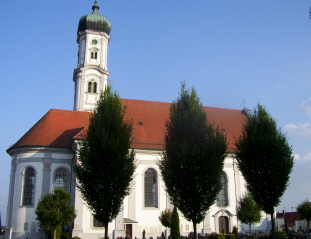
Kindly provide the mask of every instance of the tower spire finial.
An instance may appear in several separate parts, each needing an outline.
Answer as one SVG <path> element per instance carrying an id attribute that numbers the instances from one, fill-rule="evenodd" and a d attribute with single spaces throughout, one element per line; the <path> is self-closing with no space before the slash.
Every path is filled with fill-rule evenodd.
<path id="1" fill-rule="evenodd" d="M 95 0 L 94 5 L 92 6 L 93 12 L 93 14 L 96 13 L 94 14 L 98 14 L 99 7 L 97 1 L 98 0 Z"/>

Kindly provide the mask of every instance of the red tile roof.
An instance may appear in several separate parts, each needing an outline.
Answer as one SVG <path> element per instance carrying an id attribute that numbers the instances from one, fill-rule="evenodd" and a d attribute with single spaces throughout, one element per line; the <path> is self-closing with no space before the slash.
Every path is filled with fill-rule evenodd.
<path id="1" fill-rule="evenodd" d="M 88 124 L 90 113 L 85 112 L 51 109 L 19 140 L 10 148 L 26 146 L 37 146 L 60 147 L 70 147 L 73 139 L 81 136 L 81 132 Z M 133 134 L 133 138 L 132 147 L 160 149 L 163 149 L 165 126 L 165 120 L 168 119 L 170 103 L 126 99 L 122 99 L 123 105 L 127 105 L 126 116 L 128 119 L 132 119 L 134 129 Z M 226 135 L 229 143 L 228 149 L 229 153 L 233 151 L 233 146 L 234 138 L 238 138 L 242 129 L 242 125 L 245 119 L 245 115 L 242 110 L 237 110 L 208 107 L 203 107 L 207 114 L 208 119 L 216 123 L 219 127 Z"/>
<path id="2" fill-rule="evenodd" d="M 284 222 L 286 222 L 289 226 L 289 223 L 295 223 L 296 220 L 299 220 L 299 216 L 298 212 L 286 212 L 284 218 Z"/>
<path id="3" fill-rule="evenodd" d="M 284 211 L 280 213 L 278 211 L 276 214 L 276 218 L 284 218 L 284 213 L 285 215 Z"/>
<path id="4" fill-rule="evenodd" d="M 61 147 L 70 147 L 71 145 L 73 136 L 79 133 L 84 127 L 88 125 L 89 121 L 89 117 L 91 113 L 86 112 L 74 111 L 63 110 L 51 109 L 27 132 L 11 147 L 26 146 L 38 146 Z"/>
<path id="5" fill-rule="evenodd" d="M 291 227 L 295 226 L 295 222 L 289 222 L 291 223 L 287 223 L 287 227 Z M 285 227 L 285 224 L 282 224 L 281 227 Z"/>

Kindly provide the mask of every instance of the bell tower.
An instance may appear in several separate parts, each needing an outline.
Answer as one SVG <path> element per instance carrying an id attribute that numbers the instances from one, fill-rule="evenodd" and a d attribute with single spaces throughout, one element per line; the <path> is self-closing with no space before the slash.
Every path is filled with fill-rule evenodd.
<path id="1" fill-rule="evenodd" d="M 92 111 L 99 97 L 101 91 L 103 91 L 108 82 L 108 78 L 109 74 L 107 66 L 108 45 L 110 38 L 111 25 L 110 21 L 103 16 L 99 15 L 99 7 L 96 0 L 92 8 L 94 12 L 81 17 L 79 23 L 77 34 L 78 52 L 78 60 L 77 67 L 74 71 L 73 80 L 75 82 L 74 105 L 74 110 L 81 111 Z"/>

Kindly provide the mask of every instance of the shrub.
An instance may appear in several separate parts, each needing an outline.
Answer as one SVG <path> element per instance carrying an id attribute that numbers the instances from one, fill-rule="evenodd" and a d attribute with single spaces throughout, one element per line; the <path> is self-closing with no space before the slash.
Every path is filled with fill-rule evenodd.
<path id="1" fill-rule="evenodd" d="M 206 237 L 208 239 L 216 239 L 216 233 L 212 233 L 208 235 L 206 235 Z"/>
<path id="2" fill-rule="evenodd" d="M 273 238 L 273 234 L 271 229 L 268 239 L 283 239 L 285 238 L 285 234 L 283 232 L 279 231 L 275 231 L 275 237 Z M 290 239 L 290 236 L 289 237 Z"/>
<path id="3" fill-rule="evenodd" d="M 172 213 L 171 222 L 171 238 L 174 239 L 180 239 L 180 235 L 179 220 L 179 216 L 177 210 L 177 209 L 175 206 Z"/>
<path id="4" fill-rule="evenodd" d="M 80 239 L 82 238 L 76 236 L 71 239 Z"/>
<path id="5" fill-rule="evenodd" d="M 284 239 L 285 237 L 284 233 L 280 231 L 275 231 L 275 238 L 273 239 Z"/>
<path id="6" fill-rule="evenodd" d="M 64 239 L 69 239 L 70 237 L 70 231 L 68 230 L 63 229 L 61 233 L 61 237 L 59 238 Z"/>
<path id="7" fill-rule="evenodd" d="M 216 235 L 216 239 L 225 239 L 224 235 L 221 233 L 217 234 L 214 235 Z"/>
<path id="8" fill-rule="evenodd" d="M 233 226 L 232 234 L 236 235 L 235 236 L 235 239 L 238 239 L 238 230 L 236 226 Z"/>
<path id="9" fill-rule="evenodd" d="M 170 209 L 166 209 L 160 213 L 159 220 L 164 227 L 166 227 L 170 228 L 171 226 L 171 221 L 172 213 Z"/>
<path id="10" fill-rule="evenodd" d="M 225 239 L 235 239 L 235 234 L 226 234 L 225 237 Z"/>

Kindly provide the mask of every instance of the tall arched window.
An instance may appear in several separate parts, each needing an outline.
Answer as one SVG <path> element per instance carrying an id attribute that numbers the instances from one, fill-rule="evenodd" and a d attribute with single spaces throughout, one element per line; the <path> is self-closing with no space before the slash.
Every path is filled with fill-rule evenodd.
<path id="1" fill-rule="evenodd" d="M 145 203 L 145 207 L 158 207 L 158 186 L 157 173 L 155 169 L 151 168 L 150 168 L 145 172 L 144 179 L 144 191 Z"/>
<path id="2" fill-rule="evenodd" d="M 96 93 L 97 91 L 97 82 L 93 82 L 94 80 L 90 81 L 88 83 L 88 91 L 86 92 L 91 93 Z"/>
<path id="3" fill-rule="evenodd" d="M 222 188 L 218 195 L 217 204 L 217 206 L 222 207 L 228 206 L 229 205 L 228 200 L 228 182 L 226 174 L 223 171 L 222 173 Z"/>
<path id="4" fill-rule="evenodd" d="M 67 179 L 68 177 L 67 170 L 63 168 L 58 168 L 55 174 L 54 188 L 64 188 L 66 191 L 67 187 Z"/>
<path id="5" fill-rule="evenodd" d="M 25 205 L 33 205 L 34 201 L 34 197 L 35 181 L 35 171 L 32 167 L 28 167 L 25 169 L 24 176 L 23 195 L 23 200 L 22 204 Z"/>

